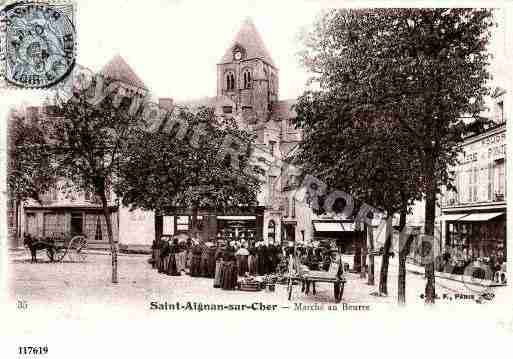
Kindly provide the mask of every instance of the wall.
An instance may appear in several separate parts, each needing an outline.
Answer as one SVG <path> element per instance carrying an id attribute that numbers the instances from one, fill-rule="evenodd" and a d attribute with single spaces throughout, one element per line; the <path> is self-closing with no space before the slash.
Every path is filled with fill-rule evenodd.
<path id="1" fill-rule="evenodd" d="M 155 224 L 154 220 L 155 216 L 153 211 L 143 211 L 138 209 L 131 212 L 127 207 L 121 207 L 119 211 L 119 242 L 123 244 L 132 245 L 151 245 L 155 237 Z"/>

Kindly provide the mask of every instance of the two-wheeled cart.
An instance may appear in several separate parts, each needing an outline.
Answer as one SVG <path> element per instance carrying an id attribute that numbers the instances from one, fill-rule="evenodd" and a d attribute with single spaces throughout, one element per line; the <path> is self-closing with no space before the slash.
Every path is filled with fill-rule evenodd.
<path id="1" fill-rule="evenodd" d="M 50 261 L 56 261 L 61 262 L 67 256 L 70 261 L 74 261 L 83 262 L 86 260 L 87 256 L 85 249 L 86 249 L 88 244 L 87 239 L 84 235 L 79 235 L 69 238 L 53 238 L 52 240 L 53 246 L 46 250 L 47 255 Z"/>

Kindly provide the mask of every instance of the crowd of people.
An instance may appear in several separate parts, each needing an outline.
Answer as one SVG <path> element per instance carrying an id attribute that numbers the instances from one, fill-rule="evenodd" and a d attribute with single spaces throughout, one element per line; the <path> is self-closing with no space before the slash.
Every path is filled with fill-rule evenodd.
<path id="1" fill-rule="evenodd" d="M 236 289 L 239 277 L 249 277 L 264 276 L 273 274 L 282 275 L 288 271 L 288 259 L 290 254 L 294 254 L 294 247 L 268 242 L 227 241 L 221 240 L 203 242 L 199 239 L 181 236 L 163 236 L 162 238 L 153 242 L 151 263 L 158 272 L 172 276 L 189 275 L 193 277 L 213 278 L 213 287 L 227 290 Z M 328 270 L 331 261 L 329 253 L 325 248 L 311 245 L 307 246 L 295 246 L 295 257 L 299 258 L 302 263 L 312 270 Z"/>
<path id="2" fill-rule="evenodd" d="M 175 276 L 187 274 L 193 277 L 214 278 L 214 287 L 225 289 L 234 289 L 237 285 L 238 276 L 263 276 L 269 274 L 276 273 L 280 262 L 284 260 L 285 253 L 282 251 L 282 247 L 273 243 L 237 241 L 228 242 L 223 240 L 202 242 L 200 239 L 164 236 L 159 240 L 154 240 L 152 248 L 152 263 L 159 273 Z"/>

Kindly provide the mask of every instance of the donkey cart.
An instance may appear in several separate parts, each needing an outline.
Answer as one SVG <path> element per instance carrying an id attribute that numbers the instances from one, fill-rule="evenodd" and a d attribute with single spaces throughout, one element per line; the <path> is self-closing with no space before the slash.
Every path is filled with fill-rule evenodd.
<path id="1" fill-rule="evenodd" d="M 70 238 L 61 238 L 53 239 L 53 245 L 51 248 L 47 248 L 46 251 L 48 258 L 52 261 L 56 261 L 61 262 L 67 256 L 70 261 L 74 261 L 85 262 L 87 255 L 85 251 L 87 247 L 87 240 L 85 236 L 82 235 L 78 235 Z"/>

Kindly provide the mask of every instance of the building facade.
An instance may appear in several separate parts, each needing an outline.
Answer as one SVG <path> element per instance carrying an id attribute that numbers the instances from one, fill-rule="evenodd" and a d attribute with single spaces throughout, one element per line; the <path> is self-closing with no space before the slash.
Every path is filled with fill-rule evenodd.
<path id="1" fill-rule="evenodd" d="M 14 247 L 23 247 L 23 238 L 26 233 L 39 238 L 70 236 L 79 234 L 87 236 L 90 248 L 107 248 L 109 244 L 106 223 L 99 199 L 90 193 L 66 190 L 62 189 L 62 183 L 57 183 L 49 192 L 40 194 L 40 202 L 30 199 L 18 204 L 11 200 L 8 204 L 13 208 L 9 211 L 8 224 L 10 236 L 9 246 Z M 127 244 L 147 246 L 153 240 L 155 227 L 153 213 L 139 210 L 132 211 L 122 206 L 114 194 L 108 191 L 107 196 L 113 231 L 113 237 L 114 241 Z M 127 63 L 120 56 L 116 56 L 103 67 L 99 74 L 111 79 L 119 80 L 126 91 L 139 94 L 143 97 L 148 94 L 147 88 Z M 46 106 L 39 107 L 28 107 L 18 110 L 23 112 L 21 116 L 33 121 L 45 116 L 50 116 Z M 165 105 L 167 99 L 161 99 Z"/>
<path id="2" fill-rule="evenodd" d="M 446 191 L 441 198 L 441 221 L 443 243 L 445 248 L 468 258 L 488 258 L 493 257 L 505 260 L 506 256 L 506 149 L 506 117 L 504 111 L 504 100 L 505 90 L 497 89 L 494 94 L 494 107 L 491 118 L 495 124 L 492 128 L 483 133 L 466 138 L 462 145 L 463 151 L 460 156 L 458 164 L 454 169 L 456 191 Z"/>

